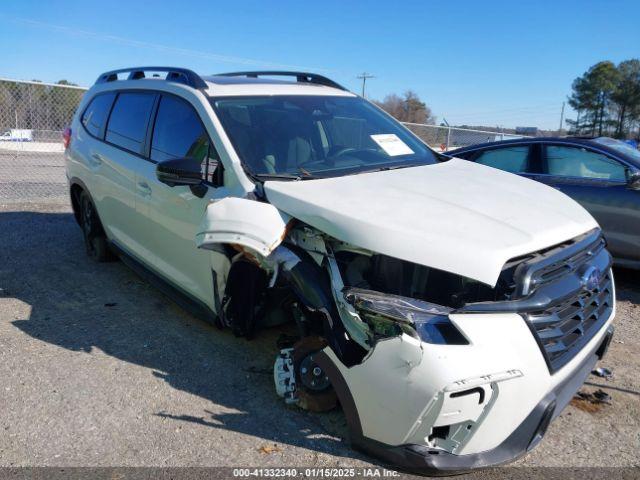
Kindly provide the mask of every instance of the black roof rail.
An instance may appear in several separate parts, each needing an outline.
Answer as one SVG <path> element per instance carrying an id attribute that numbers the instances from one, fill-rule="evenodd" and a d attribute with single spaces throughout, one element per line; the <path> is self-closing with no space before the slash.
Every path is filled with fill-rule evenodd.
<path id="1" fill-rule="evenodd" d="M 145 72 L 156 72 L 167 73 L 164 80 L 178 83 L 182 83 L 197 89 L 205 89 L 209 87 L 204 80 L 196 73 L 189 69 L 174 67 L 133 67 L 131 68 L 126 68 L 105 72 L 99 76 L 95 83 L 98 84 L 116 81 L 118 80 L 118 74 L 125 73 L 129 73 L 127 80 L 134 80 L 146 78 Z"/>
<path id="2" fill-rule="evenodd" d="M 347 89 L 336 82 L 324 76 L 314 73 L 290 71 L 243 71 L 241 72 L 234 72 L 217 74 L 214 76 L 242 76 L 252 78 L 256 78 L 266 76 L 278 76 L 295 77 L 297 82 L 304 83 L 312 83 L 331 87 L 346 91 L 349 91 Z"/>

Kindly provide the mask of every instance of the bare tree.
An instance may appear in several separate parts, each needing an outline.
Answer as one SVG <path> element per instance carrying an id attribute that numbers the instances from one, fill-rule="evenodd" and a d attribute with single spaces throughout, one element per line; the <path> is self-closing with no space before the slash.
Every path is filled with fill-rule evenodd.
<path id="1" fill-rule="evenodd" d="M 411 90 L 407 90 L 401 97 L 396 94 L 390 94 L 386 96 L 383 101 L 375 103 L 399 121 L 423 124 L 435 124 L 436 118 L 432 113 L 431 109 L 423 102 L 415 92 Z"/>

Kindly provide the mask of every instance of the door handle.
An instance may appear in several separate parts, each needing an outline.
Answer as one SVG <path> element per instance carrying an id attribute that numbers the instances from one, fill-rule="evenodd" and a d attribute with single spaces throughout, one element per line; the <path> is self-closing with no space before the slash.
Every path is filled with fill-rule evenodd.
<path id="1" fill-rule="evenodd" d="M 92 161 L 91 163 L 95 166 L 99 166 L 101 165 L 103 161 L 101 155 L 100 155 L 96 153 L 92 153 L 91 156 Z"/>
<path id="2" fill-rule="evenodd" d="M 137 184 L 137 188 L 141 195 L 146 197 L 147 196 L 151 196 L 152 192 L 151 187 L 145 182 L 138 182 Z"/>

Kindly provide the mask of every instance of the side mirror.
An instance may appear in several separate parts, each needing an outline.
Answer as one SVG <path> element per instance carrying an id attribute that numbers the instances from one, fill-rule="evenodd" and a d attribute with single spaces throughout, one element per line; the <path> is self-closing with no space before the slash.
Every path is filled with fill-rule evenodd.
<path id="1" fill-rule="evenodd" d="M 193 194 L 201 198 L 206 193 L 207 188 L 203 183 L 203 178 L 201 169 L 201 165 L 198 161 L 188 158 L 177 158 L 175 159 L 170 159 L 159 162 L 156 167 L 156 175 L 159 181 L 171 187 L 178 186 L 190 186 Z"/>
<path id="2" fill-rule="evenodd" d="M 627 184 L 628 188 L 635 190 L 640 190 L 640 171 L 630 171 L 627 177 Z"/>

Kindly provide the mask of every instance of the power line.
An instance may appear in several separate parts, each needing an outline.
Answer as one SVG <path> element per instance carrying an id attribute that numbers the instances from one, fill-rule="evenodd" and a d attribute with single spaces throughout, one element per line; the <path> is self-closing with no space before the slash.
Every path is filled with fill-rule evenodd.
<path id="1" fill-rule="evenodd" d="M 365 90 L 366 80 L 369 79 L 376 78 L 375 76 L 366 72 L 364 72 L 356 77 L 356 78 L 363 80 L 362 81 L 362 96 L 364 99 L 365 95 Z"/>

